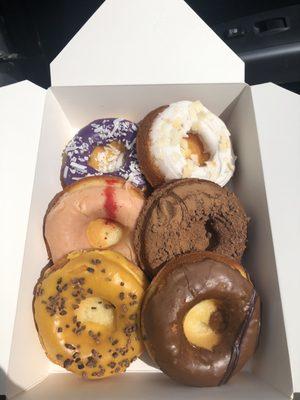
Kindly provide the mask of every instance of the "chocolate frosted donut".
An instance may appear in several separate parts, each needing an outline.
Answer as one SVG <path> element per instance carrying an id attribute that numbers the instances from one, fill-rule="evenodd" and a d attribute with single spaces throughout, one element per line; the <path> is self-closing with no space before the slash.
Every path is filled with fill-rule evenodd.
<path id="1" fill-rule="evenodd" d="M 125 119 L 117 118 L 108 118 L 93 121 L 85 127 L 80 130 L 68 144 L 63 153 L 63 162 L 61 170 L 61 182 L 63 187 L 88 176 L 110 175 L 111 176 L 121 177 L 142 189 L 146 189 L 146 183 L 138 165 L 136 151 L 136 141 L 137 125 Z"/>
<path id="2" fill-rule="evenodd" d="M 242 267 L 229 258 L 209 252 L 199 252 L 179 256 L 168 262 L 153 280 L 146 292 L 142 308 L 142 333 L 147 351 L 165 374 L 182 383 L 194 386 L 217 386 L 225 383 L 244 366 L 256 349 L 260 326 L 260 299 Z"/>
<path id="3" fill-rule="evenodd" d="M 147 200 L 139 216 L 135 233 L 134 243 L 139 265 L 151 276 L 155 275 L 166 262 L 175 256 L 193 251 L 207 250 L 230 256 L 239 262 L 243 254 L 247 237 L 247 217 L 240 203 L 235 194 L 209 181 L 194 179 L 185 179 L 171 182 L 155 190 Z"/>

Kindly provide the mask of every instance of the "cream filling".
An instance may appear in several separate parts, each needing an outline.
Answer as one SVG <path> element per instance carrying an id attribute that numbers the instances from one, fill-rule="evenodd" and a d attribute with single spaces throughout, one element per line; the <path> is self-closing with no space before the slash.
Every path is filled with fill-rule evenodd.
<path id="1" fill-rule="evenodd" d="M 172 104 L 156 117 L 152 125 L 150 133 L 150 143 L 151 153 L 154 161 L 166 180 L 185 178 L 197 178 L 210 180 L 222 186 L 226 184 L 233 174 L 235 167 L 235 157 L 232 149 L 229 132 L 222 120 L 202 105 L 200 101 L 181 101 Z M 209 160 L 203 165 L 198 165 L 196 156 L 186 157 L 182 149 L 182 139 L 187 138 L 189 132 L 199 135 L 199 138 L 203 144 L 205 152 L 210 154 Z"/>

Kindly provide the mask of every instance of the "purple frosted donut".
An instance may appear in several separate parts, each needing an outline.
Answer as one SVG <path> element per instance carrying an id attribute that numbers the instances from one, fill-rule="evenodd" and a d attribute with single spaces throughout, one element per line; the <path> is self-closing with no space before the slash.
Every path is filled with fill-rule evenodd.
<path id="1" fill-rule="evenodd" d="M 122 177 L 141 189 L 146 189 L 146 181 L 140 170 L 137 159 L 136 152 L 136 134 L 139 126 L 125 119 L 120 119 L 109 118 L 96 120 L 81 129 L 67 145 L 63 153 L 63 161 L 61 171 L 61 182 L 63 187 L 88 176 L 103 175 Z"/>

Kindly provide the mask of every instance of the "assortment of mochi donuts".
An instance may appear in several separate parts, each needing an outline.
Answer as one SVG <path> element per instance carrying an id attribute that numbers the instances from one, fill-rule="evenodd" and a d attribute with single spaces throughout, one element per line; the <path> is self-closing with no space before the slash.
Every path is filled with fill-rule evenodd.
<path id="1" fill-rule="evenodd" d="M 50 202 L 44 218 L 43 233 L 49 259 L 34 288 L 33 315 L 40 342 L 48 358 L 65 369 L 87 379 L 99 379 L 122 373 L 145 351 L 163 373 L 183 384 L 202 387 L 223 385 L 246 364 L 256 350 L 260 329 L 260 298 L 247 271 L 242 265 L 242 257 L 247 245 L 247 227 L 249 220 L 242 205 L 236 195 L 225 186 L 234 174 L 236 158 L 233 151 L 229 132 L 223 121 L 198 101 L 179 101 L 172 104 L 161 106 L 150 112 L 138 124 L 123 118 L 105 118 L 95 120 L 83 128 L 72 138 L 63 151 L 60 177 L 62 189 Z"/>

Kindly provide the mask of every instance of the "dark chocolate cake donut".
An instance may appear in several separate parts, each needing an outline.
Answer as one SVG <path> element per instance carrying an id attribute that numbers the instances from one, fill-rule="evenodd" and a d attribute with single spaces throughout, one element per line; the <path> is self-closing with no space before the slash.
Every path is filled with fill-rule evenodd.
<path id="1" fill-rule="evenodd" d="M 155 190 L 147 200 L 139 216 L 135 233 L 134 243 L 139 265 L 150 277 L 155 275 L 166 262 L 175 256 L 193 251 L 206 250 L 228 256 L 240 262 L 246 244 L 248 219 L 237 197 L 230 191 L 212 182 L 196 179 L 184 179 L 171 182 Z"/>
<path id="2" fill-rule="evenodd" d="M 61 171 L 61 182 L 63 187 L 75 182 L 85 177 L 90 176 L 109 175 L 123 178 L 141 189 L 146 189 L 146 182 L 140 170 L 137 159 L 136 150 L 136 135 L 138 128 L 136 124 L 125 119 L 117 118 L 108 118 L 93 121 L 85 127 L 80 130 L 68 144 L 63 153 L 63 161 Z"/>

